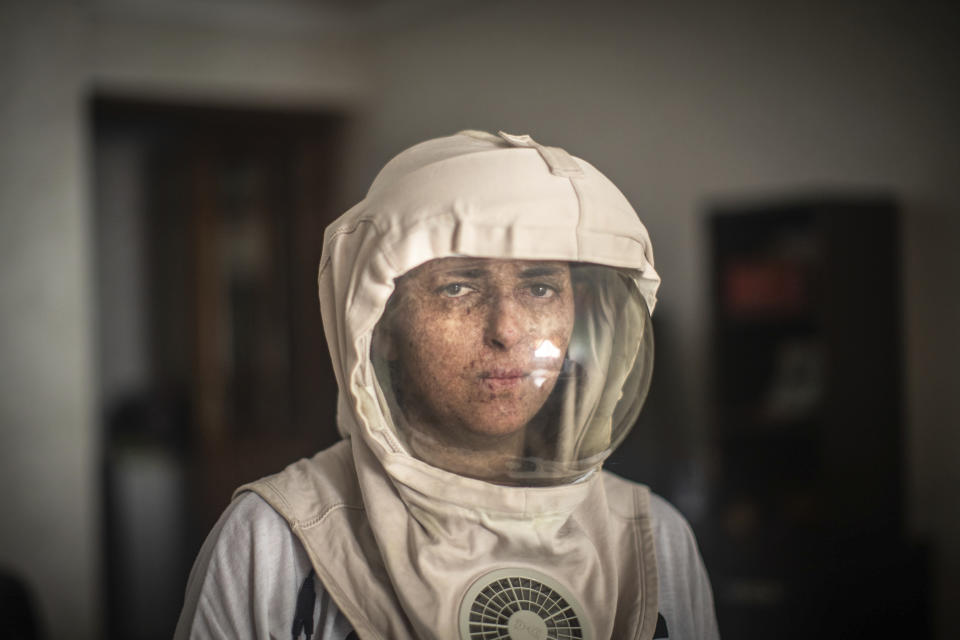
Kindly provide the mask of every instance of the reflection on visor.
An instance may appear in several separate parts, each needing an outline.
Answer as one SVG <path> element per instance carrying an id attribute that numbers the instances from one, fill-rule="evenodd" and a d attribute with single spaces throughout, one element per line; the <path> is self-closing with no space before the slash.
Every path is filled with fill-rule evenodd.
<path id="1" fill-rule="evenodd" d="M 534 358 L 538 360 L 555 360 L 563 356 L 562 351 L 549 340 L 543 340 L 534 352 Z M 545 384 L 549 377 L 549 371 L 545 369 L 537 369 L 532 372 L 534 384 L 539 388 Z"/>
<path id="2" fill-rule="evenodd" d="M 411 454 L 435 466 L 468 476 L 505 484 L 542 485 L 573 481 L 596 468 L 621 441 L 638 415 L 649 385 L 653 348 L 647 308 L 632 279 L 613 268 L 564 262 L 454 258 L 443 258 L 422 265 L 396 280 L 396 288 L 375 331 L 372 356 L 382 397 L 395 430 Z"/>

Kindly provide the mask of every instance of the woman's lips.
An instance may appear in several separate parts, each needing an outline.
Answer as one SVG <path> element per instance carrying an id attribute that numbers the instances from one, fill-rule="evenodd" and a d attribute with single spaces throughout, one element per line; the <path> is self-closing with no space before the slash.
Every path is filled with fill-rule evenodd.
<path id="1" fill-rule="evenodd" d="M 481 373 L 481 377 L 486 378 L 502 379 L 517 378 L 521 378 L 527 376 L 528 372 L 523 369 L 517 368 L 512 369 L 492 369 Z"/>
<path id="2" fill-rule="evenodd" d="M 482 373 L 480 377 L 483 383 L 492 390 L 505 390 L 510 389 L 519 385 L 530 375 L 528 372 L 518 369 L 496 369 L 488 371 Z"/>

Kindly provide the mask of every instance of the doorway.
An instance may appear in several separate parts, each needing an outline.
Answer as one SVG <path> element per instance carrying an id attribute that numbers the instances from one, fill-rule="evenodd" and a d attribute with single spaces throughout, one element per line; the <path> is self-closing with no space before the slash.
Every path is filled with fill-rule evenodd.
<path id="1" fill-rule="evenodd" d="M 204 538 L 240 484 L 277 471 L 299 457 L 309 456 L 336 441 L 336 384 L 325 345 L 315 287 L 324 227 L 340 213 L 338 188 L 346 119 L 342 112 L 165 103 L 96 96 L 90 102 L 94 163 L 93 215 L 96 264 L 100 408 L 103 422 L 104 551 L 108 637 L 169 639 L 176 623 L 190 566 Z"/>

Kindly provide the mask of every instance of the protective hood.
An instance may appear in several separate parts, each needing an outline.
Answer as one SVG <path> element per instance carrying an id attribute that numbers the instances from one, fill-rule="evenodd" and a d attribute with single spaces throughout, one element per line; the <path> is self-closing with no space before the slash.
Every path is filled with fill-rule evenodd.
<path id="1" fill-rule="evenodd" d="M 650 377 L 630 382 L 642 341 L 649 332 L 647 310 L 653 311 L 658 283 L 648 233 L 621 192 L 593 166 L 559 148 L 542 146 L 527 136 L 466 132 L 421 143 L 399 154 L 382 169 L 364 199 L 327 228 L 318 279 L 323 323 L 339 387 L 338 428 L 350 441 L 365 510 L 387 574 L 411 628 L 418 637 L 448 637 L 455 620 L 467 620 L 471 603 L 482 601 L 489 585 L 548 585 L 562 602 L 572 603 L 584 625 L 582 637 L 608 637 L 617 630 L 653 629 L 640 613 L 642 602 L 656 602 L 656 569 L 651 567 L 651 549 L 638 542 L 645 515 L 614 517 L 597 470 L 626 431 L 612 435 L 611 424 L 634 420 Z M 578 321 L 571 333 L 585 339 L 592 353 L 583 362 L 604 361 L 605 384 L 556 383 L 566 403 L 573 405 L 550 460 L 536 470 L 542 486 L 519 486 L 522 482 L 490 482 L 446 469 L 416 456 L 398 424 L 396 404 L 376 360 L 375 332 L 400 278 L 434 260 L 465 257 L 478 260 L 558 262 L 589 270 L 599 268 L 616 286 L 594 290 L 596 314 Z M 642 334 L 601 341 L 592 339 L 598 325 L 635 324 Z M 510 617 L 511 625 L 539 624 L 523 615 Z M 640 305 L 621 305 L 617 296 L 636 297 Z M 626 383 L 636 385 L 637 393 L 623 394 Z M 475 637 L 462 625 L 461 637 Z M 643 317 L 624 309 L 641 309 Z M 593 615 L 612 606 L 616 611 Z"/>
<path id="2" fill-rule="evenodd" d="M 387 467 L 408 453 L 396 429 L 370 356 L 374 331 L 394 290 L 396 279 L 428 261 L 456 256 L 583 263 L 615 267 L 652 311 L 659 279 L 654 269 L 648 233 L 621 192 L 595 168 L 561 149 L 541 146 L 527 136 L 465 132 L 454 136 L 427 141 L 405 151 L 388 163 L 376 178 L 366 197 L 327 229 L 319 274 L 319 290 L 325 331 L 340 390 L 338 427 L 344 437 L 362 437 Z M 609 447 L 584 444 L 588 424 L 565 436 L 580 446 L 569 444 L 564 458 L 583 460 L 576 468 L 560 470 L 570 475 L 601 463 Z M 619 354 L 624 349 L 615 336 L 604 348 Z M 602 305 L 616 314 L 619 301 L 606 299 Z M 414 461 L 411 466 L 432 476 L 432 471 Z M 621 399 L 617 392 L 606 404 L 615 405 Z M 626 340 L 639 340 L 642 336 L 630 335 Z M 631 360 L 619 367 L 628 371 Z"/>

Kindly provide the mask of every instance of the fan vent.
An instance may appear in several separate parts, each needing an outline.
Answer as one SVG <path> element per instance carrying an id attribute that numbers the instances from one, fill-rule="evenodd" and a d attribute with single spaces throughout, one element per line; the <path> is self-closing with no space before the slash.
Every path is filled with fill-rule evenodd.
<path id="1" fill-rule="evenodd" d="M 545 575 L 526 569 L 506 569 L 488 573 L 476 581 L 467 592 L 460 609 L 461 636 L 463 640 L 587 640 L 589 636 L 583 624 L 583 616 L 579 605 L 568 592 Z"/>

